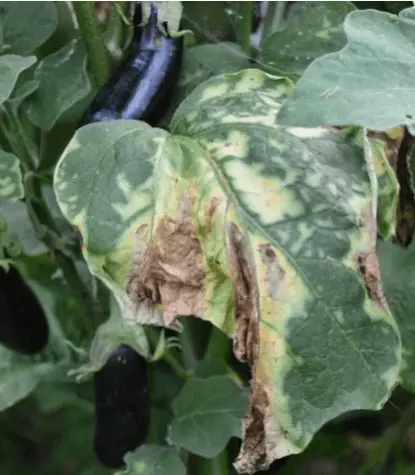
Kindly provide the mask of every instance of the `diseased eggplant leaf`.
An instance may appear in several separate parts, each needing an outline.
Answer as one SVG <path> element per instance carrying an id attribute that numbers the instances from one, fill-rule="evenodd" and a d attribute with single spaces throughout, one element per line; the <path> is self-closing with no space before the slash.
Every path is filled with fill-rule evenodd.
<path id="1" fill-rule="evenodd" d="M 22 180 L 22 174 L 19 165 L 19 159 L 13 154 L 0 150 L 0 201 L 5 199 L 12 200 L 17 200 L 23 198 L 24 194 L 24 190 Z"/>
<path id="2" fill-rule="evenodd" d="M 91 90 L 91 86 L 86 69 L 87 59 L 83 43 L 79 40 L 73 40 L 56 52 L 46 57 L 40 61 L 36 68 L 34 79 L 39 82 L 39 86 L 35 92 L 29 98 L 27 102 L 28 114 L 33 123 L 45 131 L 49 131 L 66 111 L 88 95 Z"/>
<path id="3" fill-rule="evenodd" d="M 172 403 L 174 418 L 170 426 L 168 438 L 171 443 L 197 455 L 207 458 L 212 458 L 218 455 L 226 446 L 230 437 L 241 437 L 241 420 L 248 407 L 248 392 L 240 387 L 228 376 L 213 376 L 204 379 L 196 377 L 190 379 L 183 388 L 180 394 Z"/>
<path id="4" fill-rule="evenodd" d="M 403 349 L 402 354 L 403 363 L 401 373 L 401 384 L 407 389 L 415 393 L 415 327 L 414 323 L 415 309 L 415 245 L 413 242 L 408 249 L 403 249 L 390 241 L 387 242 L 379 240 L 377 244 L 377 251 L 379 258 L 382 280 L 388 305 L 400 329 Z"/>
<path id="5" fill-rule="evenodd" d="M 4 51 L 24 56 L 31 54 L 47 40 L 55 30 L 58 23 L 55 2 L 39 2 L 27 1 L 9 2 L 2 1 L 0 4 L 0 21 L 3 31 L 3 42 L 0 46 Z"/>
<path id="6" fill-rule="evenodd" d="M 263 41 L 262 48 L 262 57 L 265 63 L 277 71 L 294 74 L 302 74 L 309 64 L 318 57 L 338 50 L 343 47 L 346 42 L 346 37 L 343 26 L 346 16 L 356 9 L 351 2 L 341 1 L 322 2 L 317 1 L 300 2 L 293 10 L 284 30 L 274 32 Z"/>
<path id="7" fill-rule="evenodd" d="M 133 452 L 129 452 L 124 458 L 128 467 L 124 471 L 116 471 L 115 475 L 186 475 L 186 468 L 175 449 L 163 446 L 149 444 L 141 446 Z"/>
<path id="8" fill-rule="evenodd" d="M 251 403 L 243 424 L 243 444 L 236 468 L 241 472 L 253 472 L 288 454 L 301 452 L 321 426 L 340 414 L 355 409 L 378 409 L 383 405 L 396 382 L 400 367 L 400 340 L 397 328 L 384 300 L 376 253 L 376 204 L 362 146 L 358 146 L 358 136 L 328 129 L 283 128 L 276 124 L 281 103 L 292 89 L 291 82 L 254 69 L 220 76 L 203 83 L 181 104 L 172 120 L 172 135 L 137 121 L 124 121 L 90 124 L 78 130 L 61 157 L 55 170 L 54 185 L 59 205 L 65 217 L 78 228 L 83 238 L 83 254 L 92 273 L 100 277 L 115 293 L 127 322 L 173 326 L 178 315 L 194 315 L 209 321 L 233 338 L 236 357 L 252 366 Z"/>
<path id="9" fill-rule="evenodd" d="M 33 65 L 36 61 L 36 57 L 33 56 L 23 57 L 15 55 L 4 55 L 0 57 L 0 104 L 6 101 L 10 96 L 16 84 L 19 75 L 26 69 Z"/>
<path id="10" fill-rule="evenodd" d="M 344 26 L 348 41 L 347 45 L 339 52 L 326 55 L 317 59 L 312 63 L 298 82 L 293 93 L 283 106 L 279 118 L 279 124 L 294 126 L 359 125 L 375 130 L 384 130 L 401 125 L 407 125 L 413 134 L 415 130 L 415 103 L 412 78 L 415 73 L 415 8 L 410 8 L 402 11 L 399 16 L 372 10 L 352 12 L 346 19 Z"/>
<path id="11" fill-rule="evenodd" d="M 204 81 L 219 74 L 228 73 L 235 73 L 250 66 L 250 59 L 244 52 L 240 46 L 234 43 L 227 42 L 214 44 L 205 44 L 186 49 L 184 53 L 183 62 L 181 69 L 177 95 L 182 99 L 186 97 L 200 84 Z"/>
<path id="12" fill-rule="evenodd" d="M 378 233 L 384 240 L 395 235 L 397 226 L 397 214 L 399 198 L 399 185 L 396 174 L 399 150 L 404 134 L 403 128 L 399 127 L 383 132 L 379 132 L 369 131 L 367 135 L 371 146 L 373 165 L 376 173 L 377 181 L 377 215 Z"/>

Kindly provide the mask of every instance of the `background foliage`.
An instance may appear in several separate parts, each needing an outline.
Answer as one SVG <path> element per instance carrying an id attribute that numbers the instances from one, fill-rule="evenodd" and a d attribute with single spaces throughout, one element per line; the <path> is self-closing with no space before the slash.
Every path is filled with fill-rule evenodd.
<path id="1" fill-rule="evenodd" d="M 401 236 L 402 218 L 415 209 L 410 192 L 403 211 L 394 214 L 399 185 L 410 190 L 411 153 L 401 161 L 397 151 L 403 139 L 402 125 L 413 131 L 412 90 L 414 9 L 406 2 L 271 2 L 262 27 L 262 39 L 247 46 L 247 2 L 184 2 L 182 27 L 195 32 L 187 38 L 181 74 L 171 108 L 161 124 L 191 139 L 178 141 L 184 158 L 179 170 L 204 176 L 203 162 L 192 147 L 192 135 L 209 153 L 233 158 L 261 161 L 274 146 L 282 158 L 280 175 L 254 176 L 263 191 L 294 171 L 295 195 L 269 195 L 272 204 L 282 199 L 293 219 L 301 197 L 305 204 L 339 210 L 344 203 L 338 223 L 331 222 L 337 215 L 322 215 L 321 221 L 278 231 L 292 234 L 286 245 L 304 275 L 319 287 L 318 276 L 331 276 L 323 309 L 316 303 L 304 313 L 314 319 L 296 325 L 288 310 L 284 316 L 291 326 L 286 352 L 304 359 L 315 386 L 301 386 L 298 374 L 290 372 L 292 388 L 280 387 L 273 408 L 287 409 L 295 416 L 285 438 L 305 450 L 300 454 L 275 462 L 268 473 L 387 474 L 413 473 L 415 455 L 413 414 L 414 364 L 411 315 L 415 306 L 412 270 L 413 244 L 400 248 L 391 235 Z M 0 469 L 3 473 L 88 475 L 114 473 L 98 465 L 92 451 L 94 421 L 91 375 L 118 344 L 126 342 L 153 361 L 149 366 L 152 423 L 146 444 L 127 456 L 127 474 L 184 475 L 187 465 L 190 473 L 233 474 L 232 462 L 240 449 L 240 422 L 248 407 L 248 369 L 233 357 L 228 339 L 204 321 L 181 321 L 185 328 L 178 350 L 175 332 L 127 327 L 106 287 L 90 273 L 96 256 L 104 253 L 117 272 L 102 275 L 115 293 L 121 270 L 114 265 L 128 256 L 128 248 L 117 249 L 116 260 L 110 252 L 123 226 L 114 227 L 114 217 L 92 212 L 97 222 L 76 221 L 78 232 L 66 220 L 75 222 L 86 199 L 69 204 L 62 215 L 62 204 L 80 183 L 66 175 L 52 187 L 53 174 L 60 155 L 65 158 L 74 148 L 65 149 L 72 139 L 93 144 L 79 162 L 89 166 L 99 160 L 102 180 L 109 184 L 111 161 L 100 161 L 99 145 L 112 147 L 127 126 L 115 123 L 103 144 L 99 142 L 101 125 L 76 133 L 80 117 L 102 81 L 118 65 L 131 40 L 131 29 L 124 20 L 132 6 L 123 1 L 109 11 L 97 2 L 98 31 L 106 62 L 88 56 L 80 10 L 67 2 L 0 2 L 0 263 L 5 266 L 13 259 L 42 304 L 51 330 L 50 344 L 41 355 L 27 358 L 0 347 Z M 389 310 L 368 310 L 368 302 L 355 276 L 344 268 L 346 243 L 359 250 L 360 238 L 348 225 L 376 194 L 379 235 L 376 248 Z M 223 172 L 242 206 L 254 216 L 262 205 L 259 235 L 245 222 L 253 241 L 268 229 L 270 223 L 257 188 L 240 190 L 235 183 L 246 175 L 240 168 L 227 175 Z M 258 97 L 240 94 L 235 110 L 223 90 L 233 80 L 232 90 L 249 75 L 212 77 L 250 69 L 263 70 L 254 74 L 268 108 L 257 109 Z M 168 136 L 164 130 L 153 131 L 142 124 L 125 146 L 126 155 L 144 147 L 151 163 L 152 139 Z M 351 127 L 307 138 L 289 127 L 324 126 L 361 126 L 375 131 L 397 128 L 382 136 Z M 318 236 L 311 249 L 332 264 L 306 260 L 294 247 L 314 226 Z M 366 176 L 359 167 L 368 141 L 374 168 L 373 175 Z M 403 347 L 400 383 L 390 395 L 398 371 L 399 332 Z M 250 136 L 251 153 L 235 148 L 236 137 Z M 305 283 L 296 282 L 298 301 L 308 303 Z M 366 327 L 353 327 L 355 312 L 368 318 Z M 78 233 L 83 234 L 89 269 L 82 256 Z M 359 411 L 340 415 L 347 409 L 378 409 L 387 401 L 379 412 Z M 328 224 L 334 235 L 325 241 L 323 229 Z M 323 374 L 324 359 L 328 358 L 333 371 Z M 267 113 L 280 108 L 278 123 Z M 265 73 L 287 77 L 277 83 Z M 345 388 L 341 407 L 336 407 L 341 389 Z M 158 203 L 167 200 L 160 185 Z M 75 194 L 86 193 L 95 191 L 82 186 Z M 305 168 L 311 155 L 315 171 Z M 336 304 L 346 312 L 330 314 Z M 302 437 L 292 436 L 302 423 Z M 193 171 L 185 158 L 193 154 Z M 307 406 L 318 407 L 318 412 L 307 413 Z M 344 171 L 343 175 L 330 174 L 333 168 Z M 256 116 L 255 134 L 249 123 Z M 269 149 L 262 150 L 265 135 Z M 329 334 L 336 344 L 323 340 Z M 240 111 L 251 111 L 248 120 Z M 316 176 L 325 178 L 316 185 Z"/>

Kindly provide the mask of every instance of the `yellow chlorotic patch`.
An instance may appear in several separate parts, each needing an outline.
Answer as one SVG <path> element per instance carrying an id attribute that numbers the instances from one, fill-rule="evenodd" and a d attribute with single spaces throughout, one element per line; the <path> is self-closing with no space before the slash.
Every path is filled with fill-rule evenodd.
<path id="1" fill-rule="evenodd" d="M 296 239 L 290 241 L 287 247 L 292 255 L 297 255 L 301 250 L 306 243 L 313 237 L 315 233 L 315 227 L 310 227 L 307 223 L 303 222 L 298 222 L 296 228 L 297 232 L 296 235 Z"/>
<path id="2" fill-rule="evenodd" d="M 207 86 L 204 90 L 199 101 L 200 102 L 206 101 L 215 97 L 219 97 L 225 95 L 228 91 L 228 86 L 225 82 L 221 82 L 221 83 L 210 86 Z"/>
<path id="3" fill-rule="evenodd" d="M 307 303 L 311 298 L 311 294 L 294 265 L 288 261 L 283 251 L 256 235 L 254 257 L 257 271 L 258 285 L 260 292 L 260 310 L 261 320 L 268 323 L 272 326 L 278 328 L 283 332 L 287 322 L 291 317 L 307 316 Z M 278 269 L 278 275 L 276 275 L 276 269 Z M 277 299 L 271 298 L 277 295 Z"/>
<path id="4" fill-rule="evenodd" d="M 254 213 L 259 214 L 262 225 L 268 225 L 282 221 L 288 217 L 293 218 L 301 215 L 305 212 L 302 203 L 296 199 L 294 192 L 288 188 L 284 190 L 284 183 L 275 178 L 267 178 L 259 173 L 259 167 L 249 166 L 243 162 L 235 160 L 225 164 L 225 170 L 238 197 L 243 201 L 243 205 Z"/>
<path id="5" fill-rule="evenodd" d="M 234 85 L 233 90 L 236 92 L 248 92 L 255 89 L 258 89 L 264 84 L 266 77 L 262 71 L 256 70 L 249 70 L 241 73 L 242 76 L 240 80 Z"/>
<path id="6" fill-rule="evenodd" d="M 1 191 L 3 196 L 8 196 L 14 193 L 15 189 L 16 191 L 16 186 L 12 183 L 8 185 L 5 185 L 0 183 Z"/>
<path id="7" fill-rule="evenodd" d="M 308 128 L 294 127 L 290 127 L 285 130 L 289 133 L 300 138 L 321 138 L 331 133 L 328 129 L 320 128 Z"/>
<path id="8" fill-rule="evenodd" d="M 128 182 L 127 177 L 123 174 L 119 174 L 116 178 L 117 186 L 122 193 L 125 201 L 121 203 L 111 203 L 113 208 L 124 222 L 128 220 L 135 215 L 138 214 L 151 205 L 153 201 L 152 190 L 153 178 L 150 178 L 138 188 L 134 189 Z"/>

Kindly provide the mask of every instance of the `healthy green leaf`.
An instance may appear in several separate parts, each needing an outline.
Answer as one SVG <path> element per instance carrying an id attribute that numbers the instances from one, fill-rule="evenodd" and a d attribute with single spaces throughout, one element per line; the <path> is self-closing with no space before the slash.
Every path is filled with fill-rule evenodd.
<path id="1" fill-rule="evenodd" d="M 24 190 L 22 180 L 22 174 L 19 165 L 19 159 L 13 154 L 0 150 L 0 201 L 5 199 L 12 200 L 17 200 L 23 198 L 24 194 Z"/>
<path id="2" fill-rule="evenodd" d="M 400 366 L 400 340 L 396 325 L 384 302 L 375 252 L 376 223 L 375 216 L 376 204 L 362 146 L 358 142 L 359 129 L 348 133 L 327 129 L 282 128 L 276 123 L 280 106 L 292 84 L 254 69 L 220 76 L 201 84 L 178 108 L 172 122 L 172 135 L 136 121 L 118 121 L 89 125 L 78 130 L 61 157 L 55 171 L 54 185 L 59 205 L 66 218 L 78 228 L 83 238 L 83 253 L 91 272 L 106 282 L 122 304 L 122 313 L 127 322 L 174 326 L 178 315 L 193 315 L 207 320 L 234 338 L 235 355 L 253 369 L 250 406 L 243 426 L 244 440 L 237 468 L 248 473 L 279 457 L 302 451 L 322 425 L 340 414 L 355 409 L 378 409 L 383 405 L 396 381 Z"/>
<path id="3" fill-rule="evenodd" d="M 340 51 L 316 59 L 305 72 L 297 84 L 294 92 L 282 107 L 278 122 L 283 125 L 300 126 L 341 125 L 359 125 L 375 130 L 384 130 L 400 125 L 406 125 L 415 133 L 415 104 L 412 78 L 415 73 L 415 8 L 409 8 L 402 11 L 398 17 L 391 14 L 372 10 L 352 12 L 346 19 L 344 26 L 348 41 L 347 45 Z"/>
<path id="4" fill-rule="evenodd" d="M 410 391 L 415 392 L 415 327 L 413 323 L 413 319 L 415 314 L 415 245 L 413 242 L 409 248 L 404 249 L 390 241 L 387 242 L 379 240 L 377 244 L 377 251 L 379 258 L 383 285 L 388 305 L 399 327 L 401 335 L 403 350 L 402 354 L 403 360 L 403 364 L 401 372 L 401 384 Z"/>
<path id="5" fill-rule="evenodd" d="M 241 436 L 241 420 L 248 407 L 248 391 L 241 389 L 229 376 L 213 376 L 206 379 L 194 377 L 186 383 L 177 399 L 174 400 L 172 405 L 174 417 L 169 429 L 169 442 L 186 450 L 206 458 L 214 457 L 224 450 L 230 438 Z"/>
<path id="6" fill-rule="evenodd" d="M 28 99 L 28 112 L 29 116 L 33 122 L 45 131 L 49 131 L 59 119 L 68 109 L 87 96 L 91 89 L 90 83 L 86 69 L 86 55 L 83 43 L 79 40 L 73 40 L 67 45 L 56 52 L 46 57 L 39 62 L 35 72 L 35 80 L 39 82 L 39 87 L 33 95 Z"/>
<path id="7" fill-rule="evenodd" d="M 57 19 L 56 8 L 54 2 L 34 2 L 30 1 L 8 2 L 2 1 L 0 4 L 0 22 L 3 28 L 3 49 L 9 52 L 20 55 L 26 56 L 32 53 L 46 41 L 50 37 L 57 27 Z"/>
<path id="8" fill-rule="evenodd" d="M 232 39 L 233 30 L 230 18 L 231 11 L 229 7 L 229 3 L 225 1 L 206 2 L 194 1 L 188 1 L 183 3 L 183 14 L 181 28 L 192 30 L 198 43 L 210 43 L 213 41 L 224 41 Z"/>
<path id="9" fill-rule="evenodd" d="M 300 2 L 297 8 L 294 8 L 286 27 L 283 31 L 278 31 L 272 34 L 265 39 L 262 46 L 262 59 L 276 71 L 293 74 L 302 74 L 309 64 L 320 56 L 340 49 L 346 44 L 346 36 L 344 32 L 343 23 L 347 15 L 356 9 L 351 2 L 344 1 L 324 2 L 316 1 Z"/>
<path id="10" fill-rule="evenodd" d="M 39 81 L 29 80 L 31 81 L 24 82 L 21 86 L 16 88 L 11 97 L 9 98 L 8 103 L 10 104 L 14 111 L 16 111 L 22 102 L 34 92 L 36 91 L 39 85 Z"/>
<path id="11" fill-rule="evenodd" d="M 127 453 L 125 460 L 127 464 L 127 468 L 125 470 L 116 472 L 115 475 L 186 475 L 186 469 L 177 452 L 172 448 L 148 444 L 141 446 L 133 452 Z"/>
<path id="12" fill-rule="evenodd" d="M 171 403 L 179 394 L 183 386 L 184 382 L 177 374 L 172 371 L 165 361 L 162 360 L 148 365 L 148 377 L 149 387 L 153 388 L 150 392 L 150 418 L 151 422 L 147 440 L 150 443 L 156 443 L 162 445 L 166 445 L 166 435 L 170 424 L 173 418 L 173 414 L 171 408 Z"/>
<path id="13" fill-rule="evenodd" d="M 16 83 L 17 79 L 21 72 L 33 65 L 37 61 L 34 56 L 23 57 L 15 55 L 4 55 L 0 57 L 0 104 L 6 101 L 10 96 Z"/>
<path id="14" fill-rule="evenodd" d="M 25 203 L 19 201 L 13 202 L 9 201 L 1 204 L 1 212 L 7 224 L 7 231 L 10 236 L 15 236 L 16 240 L 22 248 L 25 253 L 30 256 L 39 255 L 45 253 L 47 250 L 46 246 L 37 238 L 30 220 Z"/>

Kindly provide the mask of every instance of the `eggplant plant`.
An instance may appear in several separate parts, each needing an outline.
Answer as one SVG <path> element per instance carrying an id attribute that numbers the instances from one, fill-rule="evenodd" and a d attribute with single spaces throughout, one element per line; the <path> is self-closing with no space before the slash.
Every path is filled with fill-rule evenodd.
<path id="1" fill-rule="evenodd" d="M 415 194 L 412 179 L 414 117 L 412 91 L 415 8 L 406 2 L 376 2 L 376 11 L 345 2 L 172 2 L 1 2 L 0 13 L 0 320 L 0 440 L 15 441 L 15 408 L 22 407 L 19 418 L 39 426 L 34 452 L 52 454 L 46 459 L 16 460 L 0 442 L 0 469 L 18 474 L 36 466 L 35 473 L 99 474 L 142 474 L 201 475 L 314 473 L 310 467 L 328 459 L 334 463 L 331 474 L 410 473 L 414 465 L 409 434 L 414 424 L 415 361 L 412 314 L 415 308 L 414 269 Z M 378 421 L 373 431 L 361 431 L 362 416 Z M 53 446 L 55 422 L 61 451 Z M 33 440 L 25 425 L 21 438 Z"/>

